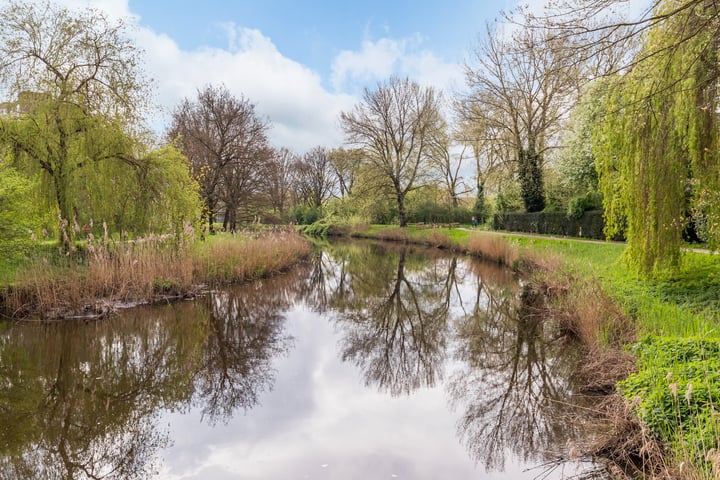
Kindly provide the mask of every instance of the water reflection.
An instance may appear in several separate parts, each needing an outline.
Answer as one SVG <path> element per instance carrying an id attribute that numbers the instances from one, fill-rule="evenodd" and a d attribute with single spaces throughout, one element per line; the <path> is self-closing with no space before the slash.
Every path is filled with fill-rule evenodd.
<path id="1" fill-rule="evenodd" d="M 552 325 L 543 318 L 542 311 L 543 298 L 528 285 L 519 291 L 519 304 L 506 288 L 483 282 L 478 276 L 478 301 L 473 315 L 468 315 L 458 323 L 458 357 L 463 360 L 462 366 L 449 384 L 454 403 L 463 410 L 459 425 L 459 431 L 472 456 L 489 469 L 502 469 L 508 456 L 498 453 L 509 452 L 526 462 L 540 462 L 562 456 L 569 440 L 576 438 L 581 434 L 574 424 L 568 421 L 577 411 L 571 396 L 573 389 L 570 381 L 573 358 L 568 344 Z"/>
<path id="2" fill-rule="evenodd" d="M 284 312 L 304 271 L 299 270 L 270 284 L 214 293 L 198 301 L 129 311 L 120 318 L 88 324 L 78 323 L 39 326 L 19 325 L 0 335 L 0 409 L 3 421 L 0 431 L 0 479 L 41 478 L 88 478 L 125 479 L 150 477 L 155 470 L 159 450 L 166 448 L 172 442 L 158 420 L 161 411 L 183 411 L 194 405 L 200 405 L 205 418 L 210 422 L 228 418 L 238 411 L 251 408 L 257 403 L 259 393 L 271 388 L 273 380 L 272 359 L 289 348 L 290 340 L 283 332 Z"/>
<path id="3" fill-rule="evenodd" d="M 339 260 L 335 270 L 331 306 L 339 312 L 337 323 L 342 334 L 341 355 L 361 368 L 366 383 L 395 395 L 407 394 L 420 387 L 432 387 L 448 367 L 447 356 L 455 359 L 455 370 L 447 386 L 453 404 L 461 413 L 458 428 L 461 439 L 473 458 L 490 470 L 504 468 L 508 453 L 525 462 L 543 462 L 564 456 L 569 441 L 582 434 L 569 418 L 578 413 L 570 379 L 573 363 L 572 348 L 554 326 L 543 317 L 542 296 L 527 286 L 521 288 L 506 270 L 475 261 L 461 261 L 456 257 L 430 255 L 426 250 L 421 256 L 410 248 L 402 246 L 351 245 L 341 254 L 338 246 L 332 254 Z"/>
<path id="4" fill-rule="evenodd" d="M 285 430 L 323 412 L 313 411 L 314 398 L 363 398 L 390 431 L 400 425 L 403 432 L 432 423 L 434 432 L 418 430 L 400 443 L 409 448 L 417 437 L 433 438 L 445 415 L 452 440 L 441 447 L 445 453 L 457 449 L 470 466 L 457 465 L 457 472 L 474 471 L 476 461 L 492 470 L 516 468 L 546 463 L 580 434 L 572 423 L 556 418 L 571 412 L 573 386 L 568 380 L 573 360 L 565 340 L 540 317 L 542 298 L 516 281 L 509 272 L 487 264 L 439 252 L 400 245 L 352 242 L 331 244 L 290 273 L 261 283 L 216 292 L 196 301 L 128 311 L 119 317 L 102 322 L 49 325 L 15 325 L 0 334 L 0 478 L 88 478 L 129 479 L 153 477 L 163 453 L 172 443 L 168 412 L 199 416 L 206 428 L 220 428 L 229 421 L 234 423 L 223 435 L 236 435 L 234 451 L 255 451 L 253 441 L 275 437 L 257 432 L 250 440 L 236 424 L 271 429 L 266 419 L 290 417 L 287 411 L 260 411 L 265 399 L 272 408 L 293 409 L 294 423 L 280 423 Z M 293 451 L 294 458 L 281 459 L 285 473 L 297 470 L 291 463 L 318 457 L 316 452 L 294 443 L 290 449 L 287 445 L 263 445 L 268 452 Z M 399 418 L 414 398 L 435 399 L 437 391 L 443 399 L 428 419 L 427 404 L 416 410 L 426 417 Z M 363 443 L 333 436 L 331 441 L 337 454 L 358 461 Z M 401 454 L 374 441 L 366 458 L 401 460 Z M 284 367 L 283 401 L 271 397 L 278 377 L 277 366 Z M 362 474 L 349 468 L 343 474 L 351 479 L 378 475 L 371 467 L 363 466 Z M 301 311 L 309 323 L 289 328 L 289 312 Z M 329 415 L 313 425 L 331 424 L 338 410 L 333 404 L 322 403 Z M 289 331 L 318 337 L 298 348 Z M 367 389 L 348 380 L 347 368 L 359 373 Z M 360 421 L 368 413 L 341 410 L 352 429 L 353 413 Z M 436 461 L 438 471 L 447 470 L 446 457 Z M 407 465 L 418 464 L 418 457 L 408 453 Z M 337 345 L 329 356 L 314 353 Z M 298 408 L 299 397 L 307 399 L 307 408 Z M 365 435 L 377 439 L 387 432 Z M 257 478 L 284 478 L 279 474 Z"/>
<path id="5" fill-rule="evenodd" d="M 373 254 L 364 255 L 363 262 L 345 262 L 340 265 L 337 285 L 332 297 L 332 305 L 339 313 L 337 323 L 343 334 L 341 359 L 351 361 L 361 368 L 364 373 L 366 384 L 373 385 L 394 395 L 409 393 L 420 387 L 432 387 L 442 375 L 442 366 L 446 354 L 450 272 L 436 267 L 428 268 L 426 262 L 410 256 L 406 247 L 373 247 Z M 436 261 L 455 264 L 457 260 L 444 258 Z"/>

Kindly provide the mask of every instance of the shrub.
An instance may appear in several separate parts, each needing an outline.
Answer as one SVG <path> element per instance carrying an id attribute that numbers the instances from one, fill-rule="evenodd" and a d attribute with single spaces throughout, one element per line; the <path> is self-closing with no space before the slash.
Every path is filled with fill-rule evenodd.
<path id="1" fill-rule="evenodd" d="M 602 197 L 597 192 L 589 192 L 584 195 L 574 197 L 568 202 L 567 213 L 568 218 L 577 220 L 581 219 L 585 212 L 593 210 L 602 210 Z"/>
<path id="2" fill-rule="evenodd" d="M 308 225 L 312 224 L 316 222 L 320 219 L 322 215 L 322 211 L 320 207 L 316 207 L 304 205 L 300 205 L 293 208 L 291 215 L 294 219 L 297 224 L 304 225 Z"/>

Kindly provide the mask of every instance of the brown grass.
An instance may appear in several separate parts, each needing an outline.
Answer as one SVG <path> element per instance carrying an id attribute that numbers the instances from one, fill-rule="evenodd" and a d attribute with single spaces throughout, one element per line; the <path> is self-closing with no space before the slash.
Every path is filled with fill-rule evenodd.
<path id="1" fill-rule="evenodd" d="M 84 265 L 68 260 L 54 266 L 46 258 L 18 271 L 14 285 L 6 290 L 2 304 L 4 314 L 13 318 L 34 317 L 53 319 L 74 316 L 101 316 L 111 311 L 118 302 L 139 302 L 168 297 L 193 295 L 199 288 L 199 284 L 240 282 L 273 274 L 284 270 L 310 252 L 309 242 L 293 232 L 277 231 L 267 235 L 242 236 L 217 239 L 197 247 L 174 244 L 166 238 L 152 236 L 135 241 L 111 244 L 106 241 L 95 243 L 89 239 Z"/>
<path id="2" fill-rule="evenodd" d="M 379 239 L 388 241 L 405 242 L 409 242 L 409 237 L 408 233 L 406 229 L 398 228 L 392 228 L 379 231 L 374 237 Z"/>
<path id="3" fill-rule="evenodd" d="M 468 239 L 467 248 L 467 252 L 471 255 L 511 267 L 516 267 L 520 259 L 520 250 L 516 245 L 501 237 L 495 236 L 477 235 L 473 235 Z"/>

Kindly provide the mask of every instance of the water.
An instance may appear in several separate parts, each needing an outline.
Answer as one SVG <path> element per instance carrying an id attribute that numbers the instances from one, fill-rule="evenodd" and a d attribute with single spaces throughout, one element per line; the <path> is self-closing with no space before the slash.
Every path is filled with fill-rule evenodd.
<path id="1" fill-rule="evenodd" d="M 421 249 L 365 243 L 331 244 L 311 261 L 282 276 L 259 283 L 214 292 L 193 301 L 127 310 L 108 320 L 47 325 L 20 324 L 5 328 L 0 338 L 0 479 L 40 478 L 275 479 L 467 479 L 567 478 L 574 475 L 603 477 L 589 461 L 558 462 L 588 434 L 573 405 L 584 403 L 569 378 L 575 358 L 567 341 L 537 313 L 541 300 L 505 270 L 472 260 Z"/>

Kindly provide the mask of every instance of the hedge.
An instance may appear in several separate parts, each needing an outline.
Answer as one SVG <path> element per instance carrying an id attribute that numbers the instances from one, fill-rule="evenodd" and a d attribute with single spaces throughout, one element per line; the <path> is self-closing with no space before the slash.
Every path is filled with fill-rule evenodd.
<path id="1" fill-rule="evenodd" d="M 498 230 L 514 231 L 541 234 L 547 234 L 574 237 L 598 239 L 604 240 L 605 236 L 603 232 L 604 225 L 603 214 L 601 210 L 585 211 L 580 219 L 568 218 L 565 212 L 505 213 L 498 213 L 493 216 L 493 229 Z M 613 240 L 620 240 L 619 237 Z"/>

